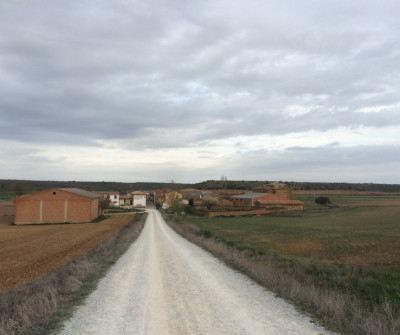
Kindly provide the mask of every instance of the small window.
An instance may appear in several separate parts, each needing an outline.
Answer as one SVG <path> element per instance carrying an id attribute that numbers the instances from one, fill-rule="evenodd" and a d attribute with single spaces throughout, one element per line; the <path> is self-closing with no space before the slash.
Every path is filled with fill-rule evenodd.
<path id="1" fill-rule="evenodd" d="M 56 195 L 56 192 L 54 190 L 53 195 Z"/>

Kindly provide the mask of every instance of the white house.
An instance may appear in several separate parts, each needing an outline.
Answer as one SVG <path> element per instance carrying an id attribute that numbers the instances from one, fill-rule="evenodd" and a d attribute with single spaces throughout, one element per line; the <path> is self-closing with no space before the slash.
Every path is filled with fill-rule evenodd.
<path id="1" fill-rule="evenodd" d="M 110 206 L 115 207 L 119 207 L 120 205 L 120 193 L 117 191 L 96 191 L 92 192 L 101 195 L 105 197 L 109 196 L 110 200 Z"/>
<path id="2" fill-rule="evenodd" d="M 133 201 L 133 206 L 136 207 L 146 207 L 146 193 L 140 191 L 136 191 L 132 193 Z"/>

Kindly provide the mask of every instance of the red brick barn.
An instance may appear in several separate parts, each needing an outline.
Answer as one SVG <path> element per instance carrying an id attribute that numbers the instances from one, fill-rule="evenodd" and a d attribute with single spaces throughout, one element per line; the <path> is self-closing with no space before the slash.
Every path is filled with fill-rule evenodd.
<path id="1" fill-rule="evenodd" d="M 58 223 L 69 222 L 73 223 L 84 222 L 89 222 L 97 218 L 100 214 L 99 203 L 100 195 L 77 188 L 55 188 L 37 192 L 16 198 L 15 207 L 15 224 L 48 223 Z"/>
<path id="2" fill-rule="evenodd" d="M 261 193 L 247 193 L 231 197 L 235 206 L 260 206 L 264 207 L 268 209 L 279 208 L 289 210 L 303 210 L 303 202 L 296 200 L 288 200 L 286 194 L 281 197 L 275 194 Z"/>

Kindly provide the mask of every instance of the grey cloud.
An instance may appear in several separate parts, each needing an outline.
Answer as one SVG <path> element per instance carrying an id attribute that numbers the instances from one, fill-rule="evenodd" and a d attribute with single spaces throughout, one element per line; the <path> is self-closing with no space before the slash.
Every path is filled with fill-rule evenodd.
<path id="1" fill-rule="evenodd" d="M 312 148 L 306 147 L 298 147 L 280 151 L 276 150 L 259 150 L 246 152 L 231 158 L 226 166 L 230 166 L 230 170 L 224 173 L 237 176 L 242 172 L 242 179 L 265 179 L 331 181 L 372 182 L 391 183 L 399 178 L 396 175 L 400 165 L 400 146 L 396 145 L 382 146 L 384 145 L 344 147 L 336 144 Z M 245 172 L 240 168 L 245 166 Z"/>
<path id="2" fill-rule="evenodd" d="M 355 113 L 357 109 L 384 104 L 398 106 L 400 56 L 397 17 L 399 3 L 392 1 L 382 3 L 377 1 L 331 2 L 257 2 L 253 4 L 217 0 L 209 2 L 193 1 L 186 3 L 171 1 L 128 2 L 124 1 L 43 1 L 21 1 L 4 5 L 0 12 L 0 88 L 5 97 L 0 103 L 0 137 L 15 140 L 44 143 L 52 141 L 74 145 L 85 143 L 93 145 L 100 139 L 126 141 L 134 148 L 196 145 L 203 141 L 252 134 L 283 134 L 316 130 L 324 131 L 342 127 L 354 128 L 364 126 L 383 127 L 400 124 L 399 111 L 395 108 L 367 114 Z M 311 109 L 307 114 L 294 116 L 287 114 L 286 106 L 298 105 Z"/>

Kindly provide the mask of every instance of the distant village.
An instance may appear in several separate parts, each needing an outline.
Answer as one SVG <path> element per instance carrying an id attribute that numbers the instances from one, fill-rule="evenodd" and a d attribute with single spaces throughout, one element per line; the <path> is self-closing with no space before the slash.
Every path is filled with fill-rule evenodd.
<path id="1" fill-rule="evenodd" d="M 271 213 L 303 210 L 303 202 L 291 199 L 291 189 L 281 182 L 266 183 L 245 193 L 241 190 L 200 190 L 192 188 L 174 189 L 160 189 L 153 191 L 133 191 L 123 194 L 117 191 L 88 191 L 77 188 L 53 188 L 17 197 L 15 201 L 15 224 L 54 223 L 64 223 L 91 222 L 103 214 L 104 208 L 100 205 L 107 199 L 107 209 L 143 209 L 149 206 L 168 210 L 176 203 L 180 204 L 180 209 L 184 209 L 195 214 L 208 217 L 225 216 L 259 215 Z"/>

